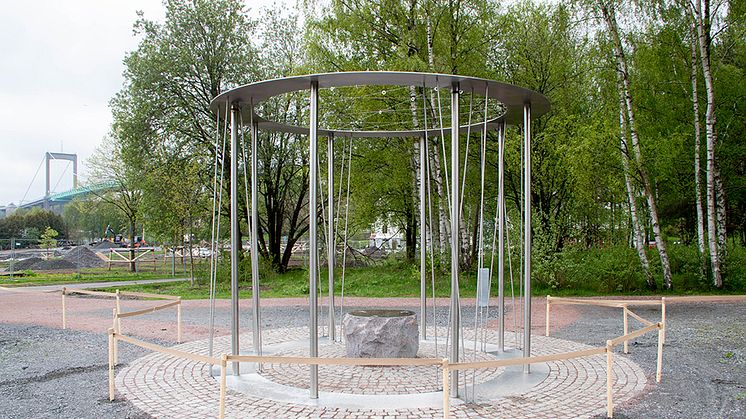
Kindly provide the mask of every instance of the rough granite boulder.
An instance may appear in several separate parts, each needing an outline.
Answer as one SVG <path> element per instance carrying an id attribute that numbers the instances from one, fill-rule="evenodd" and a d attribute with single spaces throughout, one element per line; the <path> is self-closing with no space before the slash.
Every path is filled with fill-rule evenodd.
<path id="1" fill-rule="evenodd" d="M 419 347 L 419 335 L 417 318 L 414 312 L 406 310 L 357 310 L 346 314 L 343 320 L 344 334 L 346 346 L 346 353 L 348 357 L 363 358 L 407 358 L 416 357 Z"/>

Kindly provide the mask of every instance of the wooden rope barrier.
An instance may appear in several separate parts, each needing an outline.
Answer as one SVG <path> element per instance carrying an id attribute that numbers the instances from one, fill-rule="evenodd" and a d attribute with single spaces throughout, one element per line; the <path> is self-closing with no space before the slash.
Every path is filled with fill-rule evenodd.
<path id="1" fill-rule="evenodd" d="M 443 358 L 441 361 L 442 365 L 443 389 L 443 415 L 444 419 L 448 419 L 450 416 L 450 392 L 449 377 L 450 373 L 449 368 L 450 365 L 447 358 Z"/>
<path id="2" fill-rule="evenodd" d="M 613 363 L 612 355 L 613 353 L 613 344 L 612 340 L 607 340 L 605 351 L 607 355 L 607 417 L 612 419 L 613 415 L 613 396 L 612 385 Z"/>
<path id="3" fill-rule="evenodd" d="M 182 338 L 181 311 L 181 297 L 177 296 L 123 291 L 117 289 L 116 292 L 94 291 L 82 289 L 73 289 L 64 287 L 61 289 L 62 307 L 62 329 L 67 329 L 67 317 L 66 313 L 67 305 L 66 296 L 74 294 L 88 295 L 104 297 L 110 297 L 115 299 L 116 314 L 114 327 L 117 333 L 122 333 L 121 318 L 150 313 L 173 305 L 177 305 L 177 342 L 181 343 Z M 121 312 L 121 296 L 141 298 L 149 298 L 172 301 L 170 303 L 146 309 L 124 313 Z M 44 292 L 60 292 L 56 290 Z"/>
<path id="4" fill-rule="evenodd" d="M 164 300 L 177 300 L 181 298 L 180 296 L 174 296 L 163 294 L 158 294 L 138 292 L 122 291 L 120 294 L 124 296 L 127 296 L 143 298 L 150 298 Z"/>
<path id="5" fill-rule="evenodd" d="M 335 358 L 303 357 L 285 356 L 232 355 L 227 355 L 227 361 L 232 362 L 271 363 L 290 364 L 325 365 L 373 366 L 438 366 L 442 364 L 442 360 L 433 358 L 345 358 L 347 357 Z"/>
<path id="6" fill-rule="evenodd" d="M 181 304 L 181 300 L 176 300 L 165 304 L 144 309 L 133 311 L 121 313 L 117 315 L 118 318 L 122 318 L 131 317 L 144 314 L 150 313 L 170 307 Z"/>
<path id="7" fill-rule="evenodd" d="M 601 354 L 605 352 L 605 348 L 591 348 L 588 349 L 570 352 L 537 356 L 487 361 L 479 361 L 455 363 L 450 363 L 448 367 L 452 370 L 495 368 L 518 365 L 565 360 Z"/>
<path id="8" fill-rule="evenodd" d="M 116 291 L 116 309 L 117 313 L 121 313 L 120 296 L 120 292 L 118 288 Z M 121 320 L 117 315 L 117 328 L 116 330 L 118 333 L 122 333 L 121 324 Z"/>
<path id="9" fill-rule="evenodd" d="M 627 334 L 615 338 L 610 340 L 613 344 L 615 346 L 626 341 L 630 340 L 645 334 L 653 330 L 661 328 L 661 323 L 657 323 L 652 325 L 651 325 Z"/>
<path id="10" fill-rule="evenodd" d="M 109 385 L 109 400 L 113 401 L 115 397 L 114 371 L 114 358 L 115 338 L 114 329 L 111 327 L 108 331 L 109 354 L 108 355 L 109 367 L 108 365 Z"/>
<path id="11" fill-rule="evenodd" d="M 661 322 L 663 325 L 662 340 L 663 344 L 665 344 L 666 336 L 667 323 L 666 322 L 666 297 L 662 297 L 661 300 Z"/>
<path id="12" fill-rule="evenodd" d="M 221 358 L 220 365 L 220 386 L 219 409 L 219 419 L 223 419 L 225 415 L 225 403 L 227 379 L 226 377 L 227 373 L 227 357 L 224 353 Z"/>
<path id="13" fill-rule="evenodd" d="M 62 295 L 62 329 L 65 330 L 66 328 L 66 289 L 64 286 L 61 293 Z"/>
<path id="14" fill-rule="evenodd" d="M 676 302 L 707 302 L 730 301 L 735 301 L 746 300 L 746 295 L 713 295 L 709 296 L 674 296 L 664 297 L 667 301 Z"/>
<path id="15" fill-rule="evenodd" d="M 113 308 L 113 312 L 112 329 L 117 333 L 121 333 L 119 329 L 117 328 L 118 312 L 116 308 Z M 114 351 L 113 349 L 114 364 L 118 363 L 118 347 L 115 342 Z"/>
<path id="16" fill-rule="evenodd" d="M 177 343 L 181 343 L 182 341 L 182 312 L 181 297 L 179 297 L 177 308 Z"/>
<path id="17" fill-rule="evenodd" d="M 545 330 L 545 336 L 547 337 L 549 336 L 550 312 L 551 298 L 553 298 L 549 295 L 547 295 L 546 300 L 546 309 Z"/>
<path id="18" fill-rule="evenodd" d="M 72 289 L 68 288 L 65 293 L 69 295 L 76 294 L 89 295 L 107 297 L 116 298 L 116 293 L 107 292 L 101 291 L 96 291 L 80 289 Z"/>
<path id="19" fill-rule="evenodd" d="M 628 310 L 627 305 L 623 306 L 623 334 L 626 335 L 629 333 Z M 625 354 L 629 354 L 629 341 L 625 340 L 623 344 L 623 353 Z"/>
<path id="20" fill-rule="evenodd" d="M 640 322 L 648 326 L 655 324 L 655 323 L 649 321 L 643 318 L 632 311 L 628 309 L 627 310 L 627 314 L 628 314 Z"/>
<path id="21" fill-rule="evenodd" d="M 663 338 L 665 330 L 665 326 L 658 329 L 658 341 L 657 354 L 656 377 L 656 382 L 659 383 L 661 382 L 662 370 L 663 345 Z"/>
<path id="22" fill-rule="evenodd" d="M 220 365 L 221 360 L 216 358 L 166 347 L 153 343 L 147 342 L 114 332 L 115 339 L 157 352 L 193 361 L 200 362 L 212 365 Z"/>

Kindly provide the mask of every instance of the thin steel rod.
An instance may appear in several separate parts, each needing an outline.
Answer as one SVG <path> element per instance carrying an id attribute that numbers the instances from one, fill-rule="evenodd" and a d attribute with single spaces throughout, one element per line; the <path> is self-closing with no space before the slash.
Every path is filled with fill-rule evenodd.
<path id="1" fill-rule="evenodd" d="M 498 227 L 498 325 L 498 348 L 500 352 L 504 352 L 505 348 L 505 329 L 504 280 L 504 256 L 505 248 L 504 244 L 505 238 L 505 233 L 504 229 L 505 225 L 504 178 L 504 158 L 505 136 L 505 123 L 501 122 L 498 127 Z"/>
<path id="2" fill-rule="evenodd" d="M 426 330 L 427 324 L 427 295 L 426 266 L 427 262 L 426 253 L 427 240 L 426 233 L 426 219 L 425 206 L 426 202 L 425 189 L 426 149 L 425 136 L 419 137 L 419 158 L 420 162 L 419 169 L 419 194 L 420 234 L 420 339 L 425 340 L 427 336 Z"/>
<path id="3" fill-rule="evenodd" d="M 334 271 L 336 248 L 336 243 L 334 215 L 334 137 L 331 133 L 327 138 L 327 163 L 328 213 L 327 258 L 328 264 L 328 334 L 330 341 L 336 341 L 335 309 L 334 292 Z"/>
<path id="4" fill-rule="evenodd" d="M 235 355 L 239 355 L 239 287 L 238 281 L 239 271 L 238 261 L 241 245 L 239 238 L 238 177 L 238 120 L 240 112 L 239 106 L 235 104 L 231 106 L 231 129 L 230 184 L 230 218 L 231 258 L 230 258 L 231 270 L 231 353 Z M 240 375 L 239 362 L 234 362 L 232 366 L 232 371 L 234 375 Z"/>
<path id="5" fill-rule="evenodd" d="M 309 328 L 310 338 L 310 357 L 318 357 L 318 259 L 317 236 L 318 232 L 317 213 L 317 192 L 318 150 L 317 146 L 318 138 L 318 85 L 317 81 L 312 81 L 310 87 L 309 168 L 309 284 L 310 316 Z M 310 365 L 310 398 L 318 399 L 318 365 Z"/>
<path id="6" fill-rule="evenodd" d="M 459 221 L 460 215 L 458 210 L 459 206 L 459 102 L 459 84 L 452 85 L 451 100 L 451 183 L 451 242 L 451 296 L 450 300 L 451 330 L 451 344 L 449 361 L 454 363 L 459 361 L 460 306 L 459 301 Z M 451 393 L 452 397 L 458 397 L 459 387 L 458 371 L 452 371 L 452 382 Z"/>
<path id="7" fill-rule="evenodd" d="M 530 357 L 531 325 L 531 215 L 531 104 L 527 102 L 524 106 L 524 205 L 524 284 L 524 332 L 523 357 Z M 524 373 L 530 373 L 530 364 L 524 364 Z"/>
<path id="8" fill-rule="evenodd" d="M 258 206 L 258 123 L 253 120 L 253 104 L 252 102 L 251 121 L 251 224 L 251 239 L 250 243 L 251 247 L 252 285 L 253 319 L 253 340 L 254 350 L 257 355 L 262 355 L 262 345 L 260 299 L 259 253 L 258 246 L 258 227 L 259 223 Z"/>

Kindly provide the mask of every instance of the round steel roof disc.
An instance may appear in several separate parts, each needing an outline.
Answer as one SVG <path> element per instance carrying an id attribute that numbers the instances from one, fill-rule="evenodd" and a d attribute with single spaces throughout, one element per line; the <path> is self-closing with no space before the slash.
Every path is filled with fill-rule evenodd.
<path id="1" fill-rule="evenodd" d="M 511 125 L 517 125 L 523 123 L 523 105 L 530 102 L 532 118 L 536 118 L 550 111 L 550 101 L 543 95 L 532 90 L 509 84 L 475 77 L 430 73 L 386 71 L 357 71 L 315 74 L 288 77 L 250 83 L 227 91 L 217 96 L 211 101 L 210 108 L 213 112 L 225 109 L 226 104 L 239 104 L 243 105 L 251 103 L 255 106 L 272 97 L 297 91 L 310 90 L 311 83 L 317 81 L 319 89 L 335 87 L 368 86 L 413 86 L 431 88 L 444 88 L 449 94 L 452 86 L 457 85 L 463 91 L 483 92 L 488 88 L 488 97 L 504 104 L 507 109 L 505 115 L 487 121 L 488 130 L 502 120 Z M 358 137 L 362 138 L 379 137 L 415 137 L 424 135 L 426 130 L 359 131 L 319 128 L 317 133 L 322 136 Z M 260 129 L 264 130 L 303 134 L 308 134 L 310 128 L 285 124 L 267 120 L 254 113 L 253 117 Z M 436 136 L 442 133 L 450 135 L 450 127 L 427 129 L 428 136 Z M 249 106 L 242 106 L 241 110 L 244 124 L 248 124 L 251 118 Z M 484 128 L 484 122 L 472 124 L 470 130 L 477 132 Z M 464 131 L 469 127 L 461 125 L 460 129 Z"/>

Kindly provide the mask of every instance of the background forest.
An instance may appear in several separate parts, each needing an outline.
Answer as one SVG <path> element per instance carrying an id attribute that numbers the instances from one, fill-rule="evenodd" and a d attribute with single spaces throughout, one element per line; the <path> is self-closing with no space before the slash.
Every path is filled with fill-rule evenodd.
<path id="1" fill-rule="evenodd" d="M 552 111 L 533 122 L 532 185 L 534 276 L 537 291 L 639 292 L 652 289 L 744 291 L 746 284 L 746 6 L 742 1 L 627 0 L 501 1 L 477 0 L 340 0 L 299 2 L 298 7 L 254 10 L 238 0 L 166 1 L 166 19 L 159 23 L 141 15 L 134 27 L 140 46 L 126 56 L 126 83 L 111 103 L 115 122 L 96 160 L 96 180 L 114 181 L 118 187 L 104 197 L 109 211 L 165 242 L 210 239 L 213 203 L 235 181 L 242 192 L 248 179 L 241 164 L 239 179 L 230 179 L 222 139 L 224 128 L 209 109 L 211 99 L 228 89 L 257 80 L 319 72 L 363 70 L 396 70 L 458 74 L 493 79 L 534 89 L 550 98 Z M 418 233 L 417 167 L 420 163 L 414 140 L 335 141 L 335 157 L 350 156 L 345 169 L 337 169 L 335 185 L 350 184 L 349 237 L 360 237 L 375 222 L 403 231 L 407 246 L 397 268 L 409 275 Z M 304 136 L 259 132 L 259 240 L 264 272 L 287 272 L 293 245 L 308 238 L 308 141 Z M 462 138 L 462 157 L 467 155 L 460 264 L 468 273 L 476 270 L 480 197 L 480 140 L 476 134 L 469 142 Z M 447 238 L 444 180 L 448 162 L 439 155 L 440 140 L 432 137 L 428 156 L 432 186 L 434 260 L 446 272 Z M 506 155 L 506 193 L 509 220 L 520 220 L 520 131 L 509 128 Z M 487 140 L 485 214 L 495 214 L 497 187 L 497 140 L 491 133 Z M 287 122 L 303 122 L 302 98 L 288 97 L 266 103 L 263 111 Z M 65 217 L 81 231 L 95 203 L 77 202 Z M 321 101 L 321 111 L 329 121 L 345 115 L 340 103 Z M 223 237 L 227 236 L 228 199 L 218 200 Z M 389 94 L 406 102 L 413 90 L 404 88 Z M 485 228 L 490 239 L 495 216 L 485 215 Z M 427 105 L 435 121 L 437 106 L 432 95 Z M 364 105 L 377 91 L 355 98 Z M 510 233 L 513 243 L 520 243 L 516 225 Z M 322 182 L 327 177 L 322 149 Z"/>

